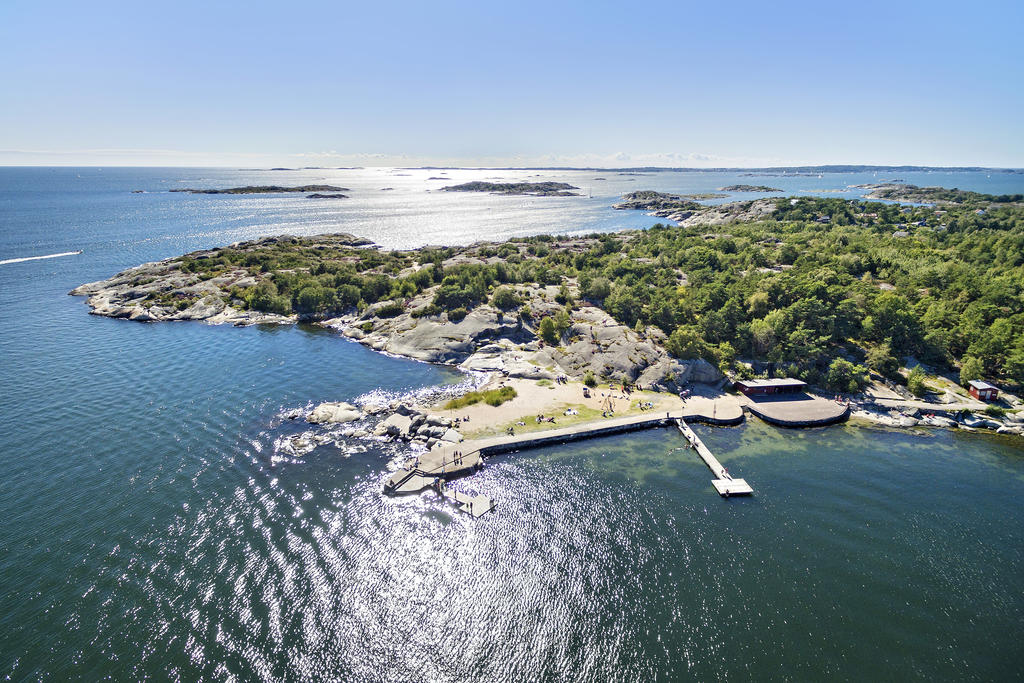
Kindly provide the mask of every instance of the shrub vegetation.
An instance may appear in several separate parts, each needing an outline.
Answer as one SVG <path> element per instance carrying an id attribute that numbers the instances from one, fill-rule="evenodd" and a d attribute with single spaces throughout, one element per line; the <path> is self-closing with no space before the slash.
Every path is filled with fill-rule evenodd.
<path id="1" fill-rule="evenodd" d="M 514 387 L 506 386 L 498 389 L 494 389 L 481 392 L 477 391 L 468 392 L 462 396 L 452 399 L 445 404 L 445 409 L 455 410 L 478 403 L 482 401 L 492 406 L 496 407 L 507 401 L 514 399 L 518 395 Z"/>

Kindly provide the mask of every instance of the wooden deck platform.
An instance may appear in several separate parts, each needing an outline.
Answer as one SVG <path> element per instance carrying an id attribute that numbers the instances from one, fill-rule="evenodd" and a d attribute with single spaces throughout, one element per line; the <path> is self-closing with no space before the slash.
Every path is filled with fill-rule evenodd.
<path id="1" fill-rule="evenodd" d="M 456 491 L 450 491 L 443 487 L 440 492 L 443 497 L 451 502 L 461 511 L 478 518 L 491 511 L 495 508 L 495 502 L 490 498 L 481 494 L 474 495 L 467 493 Z"/>
<path id="2" fill-rule="evenodd" d="M 479 449 L 471 446 L 463 447 L 458 444 L 421 453 L 409 459 L 404 465 L 405 469 L 414 470 L 430 476 L 446 478 L 452 478 L 469 474 L 483 466 L 482 456 Z"/>
<path id="3" fill-rule="evenodd" d="M 753 490 L 744 479 L 714 479 L 712 484 L 720 496 L 727 497 L 734 495 L 753 495 Z"/>
<path id="4" fill-rule="evenodd" d="M 385 481 L 384 488 L 386 492 L 393 494 L 411 494 L 419 492 L 435 485 L 437 481 L 437 477 L 429 477 L 412 470 L 403 469 L 394 473 Z"/>

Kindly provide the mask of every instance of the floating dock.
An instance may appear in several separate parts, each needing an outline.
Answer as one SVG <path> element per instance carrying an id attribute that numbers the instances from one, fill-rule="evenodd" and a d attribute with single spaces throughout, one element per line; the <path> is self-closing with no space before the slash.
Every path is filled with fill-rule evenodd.
<path id="1" fill-rule="evenodd" d="M 457 507 L 461 511 L 471 515 L 476 518 L 480 517 L 494 509 L 496 503 L 490 498 L 481 494 L 473 495 L 468 493 L 456 491 L 450 491 L 441 484 L 440 491 L 442 496 Z"/>
<path id="2" fill-rule="evenodd" d="M 677 425 L 680 431 L 712 472 L 717 479 L 712 480 L 712 484 L 720 495 L 727 497 L 734 495 L 752 495 L 753 490 L 744 479 L 733 478 L 703 443 L 693 430 L 682 420 L 678 420 Z"/>

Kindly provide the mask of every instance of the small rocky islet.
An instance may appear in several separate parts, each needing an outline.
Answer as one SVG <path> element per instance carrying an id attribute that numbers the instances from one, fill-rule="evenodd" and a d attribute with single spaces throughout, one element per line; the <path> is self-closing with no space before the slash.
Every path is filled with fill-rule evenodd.
<path id="1" fill-rule="evenodd" d="M 209 188 L 171 188 L 168 192 L 198 194 L 208 194 L 212 195 L 221 194 L 239 195 L 262 194 L 293 193 L 335 193 L 348 192 L 348 188 L 324 184 L 310 184 L 312 185 L 294 186 L 290 187 L 273 185 L 261 186 L 247 186 L 221 189 Z"/>
<path id="2" fill-rule="evenodd" d="M 453 192 L 480 192 L 494 194 L 557 197 L 579 196 L 579 193 L 571 191 L 580 189 L 567 183 L 548 181 L 540 182 L 500 183 L 481 181 L 474 181 L 461 184 L 443 187 L 440 191 Z"/>
<path id="3" fill-rule="evenodd" d="M 717 188 L 722 192 L 761 192 L 768 193 L 783 192 L 781 189 L 763 185 L 735 184 Z"/>

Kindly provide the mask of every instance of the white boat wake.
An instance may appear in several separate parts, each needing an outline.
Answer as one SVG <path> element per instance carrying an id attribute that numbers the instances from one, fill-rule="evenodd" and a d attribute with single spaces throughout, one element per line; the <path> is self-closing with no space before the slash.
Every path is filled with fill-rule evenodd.
<path id="1" fill-rule="evenodd" d="M 82 250 L 76 250 L 78 251 L 65 252 L 46 255 L 26 257 L 0 260 L 0 265 L 37 260 L 48 259 L 81 254 Z"/>

